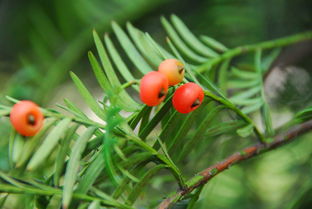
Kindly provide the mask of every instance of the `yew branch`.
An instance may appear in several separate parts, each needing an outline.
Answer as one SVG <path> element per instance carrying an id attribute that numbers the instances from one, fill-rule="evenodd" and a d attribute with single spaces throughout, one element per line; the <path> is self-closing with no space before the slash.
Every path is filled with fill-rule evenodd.
<path id="1" fill-rule="evenodd" d="M 158 209 L 169 209 L 173 204 L 177 202 L 186 195 L 190 193 L 195 189 L 207 183 L 211 179 L 218 174 L 227 169 L 231 166 L 239 163 L 243 161 L 254 157 L 263 153 L 274 149 L 283 146 L 283 145 L 295 140 L 299 136 L 311 130 L 312 128 L 312 120 L 303 123 L 295 126 L 291 128 L 287 131 L 274 137 L 274 141 L 267 144 L 263 144 L 259 143 L 245 148 L 240 152 L 235 153 L 228 157 L 224 160 L 212 166 L 207 168 L 201 172 L 187 183 L 189 185 L 184 189 L 179 191 L 170 197 L 164 200 L 158 207 Z"/>
<path id="2" fill-rule="evenodd" d="M 286 37 L 254 44 L 243 46 L 238 47 L 227 51 L 223 54 L 208 61 L 199 66 L 196 70 L 196 71 L 201 73 L 210 69 L 214 66 L 220 63 L 225 60 L 230 59 L 232 58 L 248 52 L 256 51 L 258 49 L 262 49 L 262 50 L 275 48 L 282 47 L 299 42 L 312 39 L 312 31 L 308 31 L 306 32 Z"/>

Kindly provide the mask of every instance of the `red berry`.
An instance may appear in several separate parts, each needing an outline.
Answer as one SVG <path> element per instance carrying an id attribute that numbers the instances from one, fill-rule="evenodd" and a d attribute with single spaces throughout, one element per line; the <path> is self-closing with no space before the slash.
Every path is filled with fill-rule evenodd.
<path id="1" fill-rule="evenodd" d="M 158 71 L 162 73 L 168 78 L 169 84 L 171 86 L 175 85 L 179 83 L 183 80 L 184 76 L 184 71 L 185 73 L 183 62 L 182 64 L 179 60 L 173 59 L 167 59 L 160 63 L 160 64 L 158 68 Z"/>
<path id="2" fill-rule="evenodd" d="M 24 136 L 34 136 L 41 128 L 43 124 L 43 120 L 44 118 L 42 113 L 37 105 L 31 101 L 24 100 L 17 103 L 12 107 L 10 115 L 10 119 L 13 126 L 16 130 L 19 133 Z"/>
<path id="3" fill-rule="evenodd" d="M 140 97 L 143 103 L 144 102 L 146 105 L 151 106 L 155 106 L 159 104 L 164 100 L 168 90 L 168 79 L 161 73 L 154 71 L 148 73 L 141 79 L 140 86 Z"/>
<path id="4" fill-rule="evenodd" d="M 173 96 L 172 102 L 174 107 L 178 112 L 183 113 L 188 113 L 198 108 L 202 102 L 204 97 L 204 93 L 201 87 L 198 85 L 194 83 L 190 82 L 183 85 L 178 88 L 175 92 Z"/>

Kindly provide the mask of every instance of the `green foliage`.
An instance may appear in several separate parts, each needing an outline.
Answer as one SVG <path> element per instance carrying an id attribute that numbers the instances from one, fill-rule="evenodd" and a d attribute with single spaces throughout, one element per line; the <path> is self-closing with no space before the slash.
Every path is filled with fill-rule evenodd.
<path id="1" fill-rule="evenodd" d="M 134 19 L 158 7 L 167 0 L 156 1 L 134 0 L 130 3 L 125 0 L 108 0 L 104 2 L 97 0 L 87 1 L 81 0 L 77 1 L 69 0 L 65 2 L 57 0 L 52 2 L 39 3 L 35 1 L 30 4 L 23 5 L 22 16 L 25 27 L 27 37 L 29 44 L 27 49 L 20 57 L 21 67 L 16 75 L 9 81 L 6 92 L 12 96 L 22 99 L 31 98 L 41 104 L 49 102 L 49 96 L 54 93 L 54 89 L 62 82 L 70 70 L 79 67 L 78 62 L 85 52 L 91 45 L 90 36 L 90 31 L 95 28 L 99 31 L 109 30 L 111 19 L 122 22 Z M 22 11 L 18 11 L 19 16 Z M 49 13 L 45 12 L 49 9 Z M 24 34 L 24 30 L 20 31 Z"/>
<path id="2" fill-rule="evenodd" d="M 9 141 L 10 152 L 9 159 L 11 163 L 9 173 L 0 172 L 0 191 L 8 193 L 24 193 L 16 199 L 30 199 L 28 208 L 38 205 L 49 208 L 73 208 L 82 207 L 95 208 L 108 207 L 125 209 L 138 208 L 155 208 L 162 197 L 158 195 L 155 199 L 155 191 L 151 188 L 158 178 L 160 187 L 167 193 L 168 187 L 174 191 L 178 187 L 183 190 L 192 185 L 192 180 L 186 181 L 200 168 L 207 166 L 207 162 L 212 163 L 256 140 L 263 143 L 274 134 L 269 105 L 265 99 L 263 81 L 264 74 L 278 53 L 274 50 L 262 59 L 262 50 L 277 48 L 305 39 L 311 39 L 311 32 L 290 37 L 280 40 L 251 45 L 243 51 L 241 48 L 229 49 L 217 41 L 207 36 L 198 39 L 177 16 L 172 15 L 169 21 L 164 16 L 160 19 L 168 34 L 167 43 L 171 51 L 161 46 L 148 34 L 141 31 L 128 22 L 126 31 L 115 22 L 112 23 L 113 31 L 121 47 L 119 53 L 108 33 L 101 37 L 94 31 L 93 35 L 100 63 L 93 53 L 89 52 L 89 60 L 98 83 L 105 95 L 98 101 L 92 94 L 77 75 L 71 71 L 70 75 L 79 92 L 87 105 L 102 121 L 96 122 L 84 113 L 72 101 L 64 100 L 65 106 L 59 106 L 71 113 L 69 117 L 52 109 L 42 109 L 47 119 L 44 127 L 38 135 L 28 139 L 19 136 L 12 129 Z M 173 56 L 184 61 L 186 68 L 186 78 L 184 82 L 192 81 L 203 87 L 205 92 L 205 100 L 197 110 L 187 115 L 178 113 L 172 108 L 171 99 L 175 87 L 171 87 L 165 101 L 157 107 L 152 108 L 141 104 L 135 98 L 138 91 L 137 75 L 142 75 L 154 69 L 162 59 Z M 183 199 L 176 199 L 174 208 L 195 208 L 204 187 L 202 186 Z M 253 61 L 245 60 L 232 64 L 234 57 L 251 51 L 255 52 Z M 265 130 L 261 132 L 251 116 L 258 111 L 261 115 Z M 303 121 L 311 118 L 310 109 L 296 114 Z M 0 114 L 3 118 L 9 115 L 10 106 L 0 105 Z M 238 143 L 227 146 L 225 142 L 234 140 Z M 84 1 L 87 10 L 92 6 Z M 3 205 L 6 201 L 6 196 L 1 198 Z M 147 200 L 143 202 L 139 197 L 143 197 Z M 132 63 L 133 68 L 125 63 Z"/>

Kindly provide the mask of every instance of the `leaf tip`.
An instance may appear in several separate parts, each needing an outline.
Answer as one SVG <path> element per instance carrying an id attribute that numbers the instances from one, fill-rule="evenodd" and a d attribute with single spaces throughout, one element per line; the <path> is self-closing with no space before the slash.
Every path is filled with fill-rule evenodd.
<path id="1" fill-rule="evenodd" d="M 77 77 L 77 76 L 73 71 L 69 71 L 70 77 L 73 79 Z"/>
<path id="2" fill-rule="evenodd" d="M 174 14 L 171 14 L 171 19 L 174 20 L 172 19 L 176 20 L 179 20 L 178 16 Z"/>
<path id="3" fill-rule="evenodd" d="M 113 28 L 118 27 L 119 26 L 117 22 L 115 20 L 111 20 L 111 24 Z"/>
<path id="4" fill-rule="evenodd" d="M 33 170 L 33 166 L 30 164 L 28 164 L 26 168 L 27 171 L 32 171 Z"/>
<path id="5" fill-rule="evenodd" d="M 168 24 L 168 22 L 165 16 L 163 14 L 160 18 L 162 24 Z"/>
<path id="6" fill-rule="evenodd" d="M 94 38 L 97 37 L 98 37 L 98 35 L 97 31 L 93 28 L 92 33 Z"/>

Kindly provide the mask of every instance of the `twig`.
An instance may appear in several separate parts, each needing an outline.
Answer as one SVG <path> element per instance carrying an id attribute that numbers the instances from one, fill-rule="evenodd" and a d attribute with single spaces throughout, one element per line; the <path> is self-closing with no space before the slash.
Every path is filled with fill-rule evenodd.
<path id="1" fill-rule="evenodd" d="M 128 82 L 127 82 L 120 86 L 120 90 L 119 88 L 120 91 L 125 89 L 133 85 L 138 85 L 140 83 L 139 80 L 133 80 Z"/>
<path id="2" fill-rule="evenodd" d="M 240 152 L 235 153 L 230 156 L 224 160 L 206 169 L 201 172 L 196 176 L 187 182 L 188 187 L 183 190 L 179 191 L 170 197 L 166 199 L 159 205 L 158 209 L 167 209 L 175 203 L 179 201 L 181 198 L 190 193 L 195 189 L 205 184 L 212 178 L 223 171 L 227 169 L 231 166 L 239 163 L 244 160 L 252 158 L 267 151 L 277 148 L 292 141 L 297 137 L 311 130 L 312 128 L 312 119 L 299 125 L 290 128 L 287 132 L 275 136 L 275 140 L 271 143 L 267 144 L 261 144 L 261 143 L 250 146 L 244 149 Z"/>
<path id="3" fill-rule="evenodd" d="M 306 40 L 312 39 L 312 31 L 307 32 L 290 36 L 274 40 L 262 42 L 262 43 L 255 44 L 238 47 L 233 49 L 229 50 L 223 54 L 208 61 L 199 66 L 196 70 L 198 72 L 203 72 L 210 69 L 214 66 L 223 61 L 234 57 L 248 52 L 255 51 L 258 49 L 269 49 L 273 48 L 282 47 L 288 45 Z"/>

